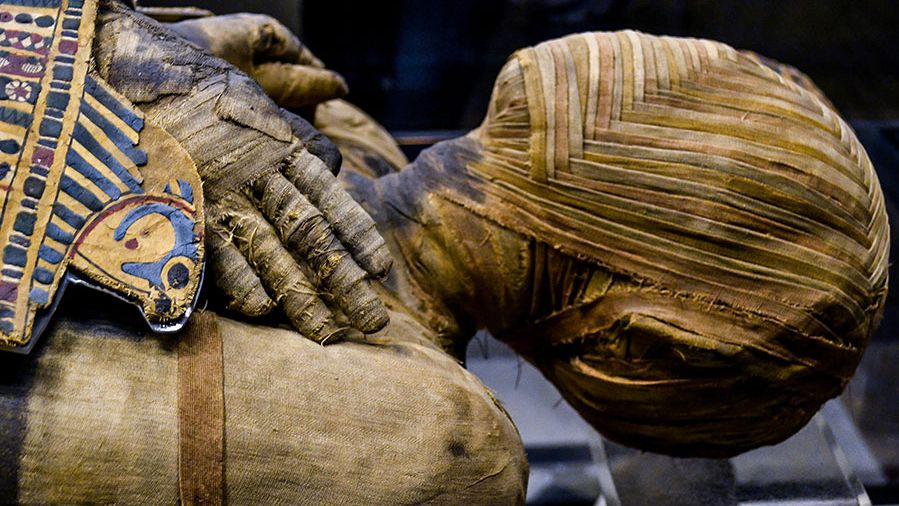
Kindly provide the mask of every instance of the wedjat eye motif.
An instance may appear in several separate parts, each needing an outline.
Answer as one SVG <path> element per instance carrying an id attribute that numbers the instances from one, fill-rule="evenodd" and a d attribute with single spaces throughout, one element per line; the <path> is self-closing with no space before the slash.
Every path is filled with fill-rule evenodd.
<path id="1" fill-rule="evenodd" d="M 88 71 L 97 5 L 94 0 L 0 0 L 0 191 L 4 198 L 0 226 L 0 347 L 23 352 L 30 351 L 69 281 L 99 288 L 138 305 L 155 331 L 178 329 L 190 315 L 204 270 L 202 192 L 195 166 L 181 146 L 162 130 L 145 122 L 141 113 L 126 99 Z"/>

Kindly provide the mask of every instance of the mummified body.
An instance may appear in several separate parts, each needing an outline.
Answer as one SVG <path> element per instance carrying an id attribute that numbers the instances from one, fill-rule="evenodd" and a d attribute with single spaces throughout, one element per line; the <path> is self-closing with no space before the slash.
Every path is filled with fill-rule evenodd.
<path id="1" fill-rule="evenodd" d="M 459 350 L 478 327 L 486 327 L 538 366 L 585 418 L 609 436 L 640 447 L 680 455 L 724 456 L 784 439 L 801 427 L 825 400 L 839 393 L 854 369 L 882 306 L 886 283 L 886 220 L 876 176 L 855 136 L 820 98 L 749 56 L 715 43 L 619 33 L 579 35 L 518 52 L 500 73 L 484 125 L 466 137 L 436 146 L 403 170 L 383 176 L 383 168 L 402 162 L 388 140 L 359 113 L 338 102 L 321 107 L 318 126 L 340 144 L 346 156 L 344 182 L 374 218 L 394 257 L 394 268 L 382 290 L 393 318 L 382 336 L 323 348 L 303 340 L 294 332 L 223 320 L 227 495 L 235 502 L 521 502 L 525 465 L 515 429 L 485 390 L 442 350 Z M 175 354 L 170 342 L 144 333 L 116 318 L 101 326 L 66 319 L 51 332 L 35 360 L 17 361 L 15 375 L 3 384 L 9 454 L 2 491 L 29 502 L 168 502 L 177 498 Z M 147 41 L 149 21 L 115 10 L 99 32 L 113 40 Z M 100 44 L 100 73 L 128 94 L 129 87 L 116 79 L 116 43 Z M 271 309 L 273 301 L 262 295 L 232 299 L 230 307 L 257 315 Z M 169 92 L 140 97 L 135 90 L 130 99 L 158 113 Z M 204 88 L 186 85 L 176 97 L 195 102 Z M 153 84 L 167 89 L 180 83 L 176 75 Z M 203 43 L 203 29 L 194 21 L 192 41 Z M 224 207 L 210 214 L 234 215 L 224 198 Z M 281 214 L 275 205 L 268 213 L 276 225 Z M 238 246 L 255 235 L 235 234 Z M 278 111 L 260 112 L 259 125 Z M 188 60 L 168 54 L 161 62 Z M 262 293 L 250 282 L 246 294 Z M 258 220 L 243 230 L 259 231 Z"/>

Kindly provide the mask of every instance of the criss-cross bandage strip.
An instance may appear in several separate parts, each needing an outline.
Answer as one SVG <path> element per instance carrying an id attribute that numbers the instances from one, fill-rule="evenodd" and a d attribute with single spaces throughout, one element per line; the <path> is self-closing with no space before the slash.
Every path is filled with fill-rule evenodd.
<path id="1" fill-rule="evenodd" d="M 714 341 L 744 346 L 793 362 L 820 368 L 845 352 L 859 353 L 883 303 L 887 279 L 888 227 L 881 190 L 871 162 L 848 125 L 817 96 L 748 55 L 712 41 L 652 36 L 630 32 L 578 34 L 517 52 L 499 75 L 486 122 L 471 136 L 482 144 L 483 152 L 470 161 L 458 184 L 435 185 L 435 191 L 507 226 L 602 267 L 657 287 L 658 305 L 684 300 L 734 314 L 750 332 L 714 337 Z"/>
<path id="2" fill-rule="evenodd" d="M 179 484 L 181 503 L 187 505 L 222 505 L 224 500 L 224 397 L 222 340 L 215 313 L 202 311 L 195 314 L 180 336 L 178 352 L 179 469 Z"/>

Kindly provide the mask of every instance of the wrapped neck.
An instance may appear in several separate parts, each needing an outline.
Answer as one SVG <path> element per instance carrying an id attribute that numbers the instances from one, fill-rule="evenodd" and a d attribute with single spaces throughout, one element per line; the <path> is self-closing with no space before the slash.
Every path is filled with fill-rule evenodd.
<path id="1" fill-rule="evenodd" d="M 402 171 L 371 181 L 360 177 L 349 189 L 374 218 L 396 257 L 393 270 L 383 286 L 390 296 L 408 307 L 409 311 L 437 334 L 439 344 L 458 356 L 478 328 L 486 328 L 494 332 L 517 325 L 526 315 L 532 241 L 468 210 L 463 203 L 443 198 L 440 186 L 446 184 L 464 184 L 467 160 L 478 156 L 479 145 L 468 136 L 434 146 Z"/>

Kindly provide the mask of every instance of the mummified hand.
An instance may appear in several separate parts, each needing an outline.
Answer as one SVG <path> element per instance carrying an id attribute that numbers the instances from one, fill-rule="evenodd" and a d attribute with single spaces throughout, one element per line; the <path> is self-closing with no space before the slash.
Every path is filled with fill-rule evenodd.
<path id="1" fill-rule="evenodd" d="M 340 75 L 324 68 L 323 64 L 308 50 L 288 28 L 270 16 L 255 14 L 236 14 L 187 20 L 167 25 L 172 31 L 231 63 L 255 79 L 275 102 L 285 108 L 296 109 L 313 106 L 328 100 L 345 97 L 348 88 Z"/>
<path id="2" fill-rule="evenodd" d="M 112 0 L 102 1 L 94 53 L 98 73 L 145 112 L 148 118 L 179 140 L 197 164 L 203 183 L 207 206 L 207 229 L 211 273 L 233 309 L 249 315 L 263 315 L 279 305 L 299 330 L 316 341 L 328 341 L 339 330 L 335 318 L 322 299 L 333 301 L 347 316 L 352 326 L 365 332 L 375 332 L 387 324 L 387 312 L 366 279 L 385 275 L 391 263 L 388 251 L 369 216 L 342 189 L 332 174 L 340 157 L 319 138 L 310 144 L 315 131 L 305 121 L 279 109 L 253 80 L 228 63 L 199 50 L 155 22 Z"/>

